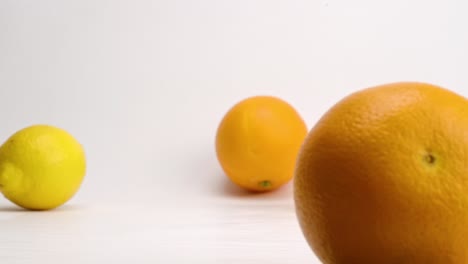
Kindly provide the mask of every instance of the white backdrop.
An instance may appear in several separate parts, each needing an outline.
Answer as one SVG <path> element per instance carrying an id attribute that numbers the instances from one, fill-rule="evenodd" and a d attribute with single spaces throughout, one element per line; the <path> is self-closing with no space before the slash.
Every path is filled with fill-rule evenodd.
<path id="1" fill-rule="evenodd" d="M 122 209 L 119 214 L 105 215 L 101 218 L 140 213 L 142 218 L 149 217 L 166 229 L 174 222 L 197 235 L 201 224 L 218 226 L 212 232 L 223 232 L 225 226 L 216 222 L 236 221 L 237 210 L 241 210 L 237 219 L 253 231 L 266 229 L 264 235 L 252 235 L 237 225 L 227 227 L 234 234 L 245 233 L 244 239 L 214 236 L 205 239 L 206 247 L 195 235 L 185 243 L 186 257 L 175 249 L 180 243 L 166 244 L 164 252 L 152 255 L 151 246 L 141 260 L 171 260 L 179 263 L 255 263 L 293 260 L 297 263 L 309 263 L 314 259 L 295 225 L 290 185 L 273 194 L 251 197 L 232 187 L 222 174 L 214 153 L 214 137 L 218 123 L 229 107 L 244 97 L 261 94 L 279 96 L 294 105 L 311 127 L 330 106 L 349 93 L 368 86 L 397 81 L 425 81 L 443 86 L 468 96 L 468 39 L 467 22 L 468 2 L 461 0 L 286 0 L 155 0 L 151 1 L 93 0 L 71 1 L 47 0 L 40 1 L 0 0 L 0 142 L 16 131 L 31 124 L 46 123 L 68 129 L 86 148 L 89 170 L 82 188 L 70 203 L 80 207 L 72 212 L 85 218 L 89 212 L 102 212 L 106 208 Z M 264 237 L 277 226 L 267 218 L 275 219 L 287 227 L 277 238 L 274 252 L 262 255 L 255 250 L 255 239 L 270 241 Z M 84 253 L 92 260 L 93 249 L 78 243 L 68 254 Z M 58 247 L 69 239 L 59 231 L 55 240 L 46 238 L 40 242 L 55 241 Z M 208 257 L 211 245 L 226 245 L 214 259 Z M 131 247 L 129 242 L 102 249 L 101 253 Z M 84 222 L 90 235 L 101 225 L 90 220 Z M 234 239 L 239 240 L 237 257 L 228 257 Z M 176 241 L 186 239 L 175 231 L 163 240 Z M 265 215 L 252 215 L 248 208 L 266 210 Z M 25 250 L 32 259 L 41 250 Z M 194 216 L 198 226 L 182 220 Z M 14 259 L 21 254 L 11 249 L 8 256 Z M 101 234 L 103 239 L 116 234 L 110 230 Z M 40 256 L 50 261 L 55 251 Z M 142 238 L 133 234 L 131 244 Z M 131 250 L 127 253 L 129 259 L 136 256 Z M 50 224 L 68 227 L 54 220 Z M 3 243 L 10 243 L 0 239 L 0 257 Z M 25 228 L 21 225 L 14 225 L 19 231 Z M 207 257 L 196 258 L 205 251 Z M 24 233 L 24 242 L 31 238 Z M 9 206 L 3 198 L 0 204 Z M 104 254 L 102 260 L 112 258 Z M 142 210 L 152 211 L 148 216 Z M 31 220 L 24 218 L 25 226 Z M 192 249 L 191 240 L 198 250 Z M 129 220 L 128 225 L 137 224 Z"/>

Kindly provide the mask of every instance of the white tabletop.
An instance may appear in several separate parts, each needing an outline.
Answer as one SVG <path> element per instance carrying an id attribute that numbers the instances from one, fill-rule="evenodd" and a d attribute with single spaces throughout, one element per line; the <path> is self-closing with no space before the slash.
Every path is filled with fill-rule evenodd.
<path id="1" fill-rule="evenodd" d="M 196 263 L 319 263 L 304 241 L 297 223 L 291 198 L 291 187 L 275 193 L 252 196 L 227 184 L 217 198 L 195 201 L 190 199 L 176 204 L 145 201 L 140 203 L 123 204 L 81 204 L 71 203 L 54 211 L 44 212 L 27 212 L 6 204 L 0 208 L 0 257 L 3 263 Z"/>

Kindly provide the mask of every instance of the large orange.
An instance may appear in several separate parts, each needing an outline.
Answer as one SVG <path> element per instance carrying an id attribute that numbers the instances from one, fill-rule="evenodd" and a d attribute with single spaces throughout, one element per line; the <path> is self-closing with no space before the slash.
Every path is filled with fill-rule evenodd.
<path id="1" fill-rule="evenodd" d="M 216 136 L 216 153 L 223 170 L 232 182 L 241 187 L 253 191 L 269 191 L 277 189 L 291 180 L 293 176 L 298 151 L 307 133 L 306 125 L 297 111 L 287 102 L 277 97 L 269 96 L 252 96 L 237 103 L 225 114 L 218 128 Z"/>
<path id="2" fill-rule="evenodd" d="M 338 102 L 321 118 L 308 135 L 300 152 L 295 176 L 294 193 L 298 219 L 306 239 L 318 257 L 327 264 L 468 264 L 468 101 L 463 97 L 444 88 L 424 83 L 392 83 L 355 92 Z"/>

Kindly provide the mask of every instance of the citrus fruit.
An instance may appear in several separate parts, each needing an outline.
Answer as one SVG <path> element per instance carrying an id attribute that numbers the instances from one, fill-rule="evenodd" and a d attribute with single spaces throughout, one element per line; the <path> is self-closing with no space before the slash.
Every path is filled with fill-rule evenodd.
<path id="1" fill-rule="evenodd" d="M 312 249 L 325 264 L 395 264 L 455 264 L 468 263 L 468 101 L 463 97 L 445 88 L 427 83 L 407 82 L 397 82 L 366 88 L 348 95 L 326 112 L 310 131 L 299 154 L 294 184 L 294 193 L 297 216 L 304 235 Z"/>
<path id="2" fill-rule="evenodd" d="M 65 203 L 77 192 L 84 178 L 86 169 L 85 154 L 83 148 L 75 138 L 63 129 L 47 125 L 34 125 L 22 129 L 13 134 L 0 148 L 0 190 L 7 199 L 21 207 L 33 210 L 43 210 L 52 209 Z"/>
<path id="3" fill-rule="evenodd" d="M 293 176 L 296 158 L 300 147 L 307 133 L 306 125 L 297 111 L 287 102 L 279 98 L 271 96 L 252 96 L 237 103 L 226 113 L 219 125 L 216 136 L 216 149 L 217 157 L 225 173 L 234 184 L 251 191 L 259 192 L 275 190 L 290 181 Z"/>

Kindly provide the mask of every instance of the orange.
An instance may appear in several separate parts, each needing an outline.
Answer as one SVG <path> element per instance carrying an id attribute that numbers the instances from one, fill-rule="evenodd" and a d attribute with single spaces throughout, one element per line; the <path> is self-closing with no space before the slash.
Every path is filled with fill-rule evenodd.
<path id="1" fill-rule="evenodd" d="M 297 111 L 287 102 L 279 98 L 271 96 L 253 96 L 245 99 L 237 103 L 226 113 L 218 127 L 216 135 L 216 152 L 218 160 L 228 178 L 235 184 L 250 191 L 269 191 L 277 189 L 291 180 L 294 174 L 295 163 L 299 149 L 307 133 L 306 125 Z"/>
<path id="2" fill-rule="evenodd" d="M 294 194 L 297 216 L 304 235 L 312 249 L 324 264 L 468 264 L 468 101 L 463 97 L 445 88 L 425 83 L 402 82 L 377 86 L 358 91 L 342 99 L 327 112 L 310 131 L 299 154 L 294 183 Z"/>

